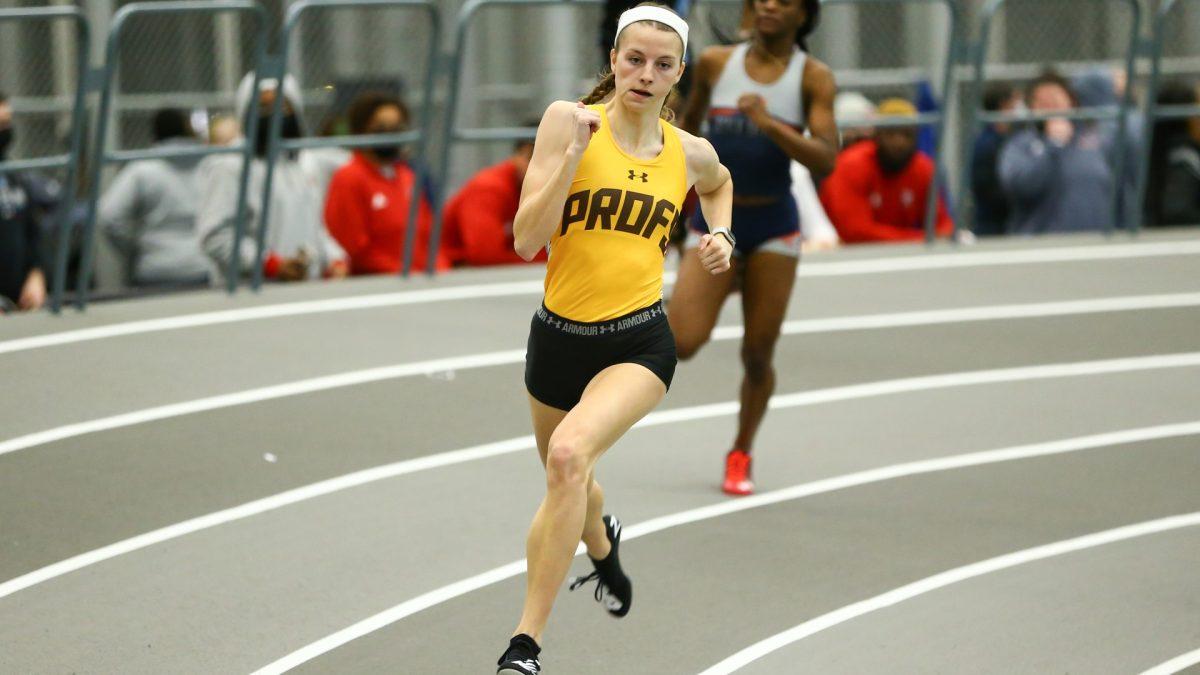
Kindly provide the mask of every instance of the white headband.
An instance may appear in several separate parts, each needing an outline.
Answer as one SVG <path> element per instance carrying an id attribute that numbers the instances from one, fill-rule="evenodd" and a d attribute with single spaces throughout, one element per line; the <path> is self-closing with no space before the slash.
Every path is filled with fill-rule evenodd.
<path id="1" fill-rule="evenodd" d="M 622 13 L 618 21 L 616 34 L 618 38 L 623 30 L 632 23 L 643 21 L 656 21 L 671 27 L 680 37 L 686 54 L 688 38 L 688 25 L 684 20 L 671 11 L 661 7 L 647 5 L 632 8 Z"/>

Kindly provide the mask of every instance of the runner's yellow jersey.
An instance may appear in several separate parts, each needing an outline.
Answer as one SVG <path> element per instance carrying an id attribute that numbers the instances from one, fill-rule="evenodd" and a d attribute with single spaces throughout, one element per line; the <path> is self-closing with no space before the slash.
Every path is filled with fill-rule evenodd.
<path id="1" fill-rule="evenodd" d="M 680 218 L 687 191 L 686 158 L 676 129 L 664 120 L 659 120 L 665 146 L 656 158 L 642 161 L 627 154 L 615 142 L 603 103 L 587 107 L 600 115 L 601 122 L 582 157 L 567 196 L 560 225 L 551 236 L 545 286 L 545 305 L 551 312 L 578 322 L 606 321 L 651 305 L 662 298 L 664 259 L 671 231 Z"/>

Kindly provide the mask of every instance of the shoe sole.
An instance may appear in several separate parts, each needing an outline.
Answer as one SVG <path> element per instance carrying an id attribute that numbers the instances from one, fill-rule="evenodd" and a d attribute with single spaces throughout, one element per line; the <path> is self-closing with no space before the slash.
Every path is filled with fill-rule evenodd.
<path id="1" fill-rule="evenodd" d="M 497 675 L 527 675 L 522 671 L 516 670 L 508 668 L 505 668 L 497 671 Z"/>

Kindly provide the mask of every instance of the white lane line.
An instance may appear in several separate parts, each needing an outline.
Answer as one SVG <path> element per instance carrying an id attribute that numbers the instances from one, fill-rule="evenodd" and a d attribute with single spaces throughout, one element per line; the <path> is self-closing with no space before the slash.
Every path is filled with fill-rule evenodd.
<path id="1" fill-rule="evenodd" d="M 1191 652 L 1186 653 L 1159 665 L 1145 671 L 1140 675 L 1173 675 L 1193 665 L 1200 663 L 1200 648 Z"/>
<path id="2" fill-rule="evenodd" d="M 13 452 L 44 444 L 92 433 L 207 411 L 390 379 L 514 363 L 524 361 L 525 349 L 520 349 L 394 365 L 314 378 L 166 405 L 58 427 L 17 437 L 0 443 L 0 456 Z"/>
<path id="3" fill-rule="evenodd" d="M 150 408 L 53 428 L 24 435 L 0 442 L 0 455 L 87 434 L 185 415 L 331 389 L 405 377 L 520 363 L 526 358 L 524 350 L 503 351 L 407 363 L 308 379 Z M 782 328 L 783 334 L 793 335 L 994 320 L 1029 318 L 1200 306 L 1200 292 L 1014 305 L 1005 305 L 789 321 Z M 722 326 L 714 330 L 712 339 L 716 341 L 740 339 L 744 329 L 739 326 Z"/>
<path id="4" fill-rule="evenodd" d="M 877 482 L 968 467 L 1034 458 L 1200 433 L 1200 421 L 1135 429 L 900 464 L 839 476 L 668 515 L 624 528 L 624 541 L 683 525 L 747 510 Z M 255 675 L 271 675 L 285 672 L 336 648 L 430 607 L 520 574 L 525 570 L 526 560 L 520 560 L 440 588 L 402 603 L 310 644 L 256 671 Z M 585 552 L 581 544 L 576 556 Z"/>
<path id="5" fill-rule="evenodd" d="M 822 263 L 802 264 L 798 276 L 839 276 L 941 269 L 981 267 L 1059 262 L 1071 262 L 1200 254 L 1200 240 L 1185 241 L 1132 244 L 1117 244 L 1109 246 L 1082 246 L 1014 251 L 986 251 L 945 254 L 928 254 L 905 257 Z"/>
<path id="6" fill-rule="evenodd" d="M 962 323 L 981 321 L 1052 317 L 1100 313 L 1193 307 L 1200 305 L 1200 293 L 1167 294 L 1117 297 L 1040 303 L 999 305 L 842 317 L 788 321 L 782 327 L 782 332 L 789 335 Z M 720 326 L 713 331 L 712 340 L 737 339 L 743 335 L 743 326 Z"/>
<path id="7" fill-rule="evenodd" d="M 122 336 L 280 317 L 470 299 L 534 294 L 543 292 L 543 282 L 539 280 L 462 286 L 414 291 L 408 291 L 352 297 L 284 303 L 120 323 L 16 339 L 0 342 L 0 354 Z"/>
<path id="8" fill-rule="evenodd" d="M 1193 512 L 1108 530 L 1011 553 L 949 570 L 833 611 L 808 621 L 757 643 L 702 672 L 701 675 L 727 675 L 775 651 L 821 631 L 873 612 L 956 583 L 1025 564 L 1134 538 L 1200 525 L 1200 512 Z"/>
<path id="9" fill-rule="evenodd" d="M 0 342 L 0 354 L 122 336 L 244 321 L 319 313 L 504 296 L 535 295 L 543 291 L 543 280 L 537 280 L 472 285 L 277 304 L 128 322 L 9 340 Z M 1193 255 L 1200 254 L 1200 241 L 1167 242 L 1099 245 L 1016 251 L 962 252 L 917 255 L 908 257 L 806 264 L 799 266 L 798 277 L 827 277 L 958 268 Z M 672 284 L 676 275 L 669 271 L 663 279 Z"/>
<path id="10" fill-rule="evenodd" d="M 192 533 L 358 486 L 416 472 L 535 449 L 534 437 L 530 435 L 384 465 L 339 476 L 161 528 L 60 561 L 0 584 L 0 598 L 52 579 L 107 560 Z M 957 373 L 883 381 L 775 396 L 769 404 L 772 409 L 800 407 L 880 396 L 972 385 L 1106 374 L 1183 367 L 1200 366 L 1200 352 L 1194 353 Z M 635 429 L 737 414 L 740 405 L 735 401 L 653 412 L 637 423 Z M 736 503 L 753 503 L 762 497 L 750 497 Z M 1130 433 L 1153 433 L 1149 430 L 1136 430 Z M 1176 429 L 1171 426 L 1151 429 Z M 1110 434 L 1103 438 L 1119 438 Z"/>

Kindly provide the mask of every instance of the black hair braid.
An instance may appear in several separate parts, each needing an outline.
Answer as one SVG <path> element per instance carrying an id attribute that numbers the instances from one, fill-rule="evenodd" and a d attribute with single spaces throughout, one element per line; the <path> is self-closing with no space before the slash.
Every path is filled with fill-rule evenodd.
<path id="1" fill-rule="evenodd" d="M 798 30 L 796 36 L 796 43 L 803 51 L 808 52 L 807 37 L 813 33 L 819 24 L 821 3 L 820 0 L 804 0 L 805 20 Z"/>

